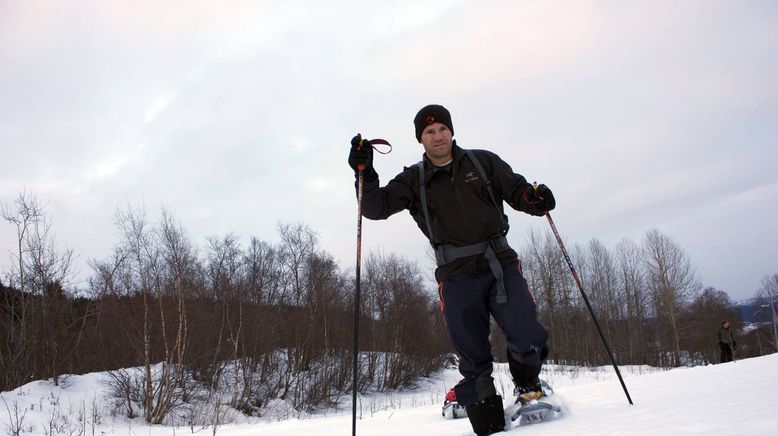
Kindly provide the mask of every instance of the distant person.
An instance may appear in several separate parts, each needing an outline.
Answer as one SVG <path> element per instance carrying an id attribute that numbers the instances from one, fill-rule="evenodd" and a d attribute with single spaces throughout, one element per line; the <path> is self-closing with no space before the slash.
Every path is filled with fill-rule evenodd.
<path id="1" fill-rule="evenodd" d="M 508 219 L 504 212 L 504 202 L 516 210 L 540 217 L 555 207 L 555 199 L 550 189 L 544 185 L 533 186 L 495 153 L 484 150 L 465 150 L 456 145 L 451 114 L 441 105 L 427 105 L 414 117 L 415 137 L 424 149 L 422 161 L 407 167 L 382 188 L 379 183 L 379 177 L 372 165 L 373 148 L 359 134 L 352 139 L 348 163 L 353 169 L 364 168 L 362 213 L 367 219 L 380 220 L 407 209 L 434 249 L 438 266 L 435 273 L 442 312 L 450 341 L 460 357 L 459 369 L 464 379 L 454 387 L 457 401 L 464 406 L 475 434 L 486 435 L 503 431 L 505 424 L 502 397 L 497 394 L 492 376 L 493 360 L 489 339 L 491 315 L 507 337 L 509 368 L 516 386 L 517 400 L 527 401 L 544 396 L 539 378 L 541 367 L 548 354 L 548 333 L 537 319 L 536 305 L 523 275 L 521 263 L 507 241 Z M 530 153 L 525 155 L 525 160 L 533 160 Z"/>
<path id="2" fill-rule="evenodd" d="M 720 348 L 720 359 L 721 363 L 729 362 L 733 360 L 733 353 L 736 348 L 736 343 L 730 327 L 729 320 L 723 320 L 717 336 L 718 340 L 718 344 Z"/>

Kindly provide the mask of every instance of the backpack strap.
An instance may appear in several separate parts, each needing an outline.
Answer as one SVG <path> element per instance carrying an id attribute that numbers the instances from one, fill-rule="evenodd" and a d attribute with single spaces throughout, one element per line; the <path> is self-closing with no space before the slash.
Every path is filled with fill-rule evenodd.
<path id="1" fill-rule="evenodd" d="M 498 213 L 503 226 L 503 234 L 507 233 L 509 227 L 505 220 L 495 196 L 492 187 L 491 182 L 479 160 L 471 150 L 468 149 L 464 151 L 484 181 L 491 201 Z"/>
<path id="2" fill-rule="evenodd" d="M 423 160 L 417 163 L 418 170 L 419 188 L 420 201 L 422 210 L 425 220 L 428 232 L 430 242 L 434 248 L 435 246 L 433 228 L 431 224 L 429 211 L 427 201 L 427 196 L 425 180 L 424 175 L 424 164 Z"/>

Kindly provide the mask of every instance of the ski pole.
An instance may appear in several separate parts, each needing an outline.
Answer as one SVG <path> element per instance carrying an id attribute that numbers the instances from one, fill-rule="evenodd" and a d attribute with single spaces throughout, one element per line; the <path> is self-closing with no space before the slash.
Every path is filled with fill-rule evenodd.
<path id="1" fill-rule="evenodd" d="M 583 288 L 582 283 L 575 269 L 568 253 L 565 247 L 554 223 L 549 213 L 547 211 L 545 215 L 551 227 L 557 241 L 571 271 L 577 285 L 591 316 L 609 357 L 615 370 L 622 387 L 630 405 L 634 405 L 620 372 L 614 357 L 610 349 L 588 298 Z"/>
<path id="2" fill-rule="evenodd" d="M 352 396 L 352 436 L 356 436 L 357 389 L 359 368 L 358 355 L 359 310 L 360 306 L 361 258 L 362 215 L 362 200 L 365 165 L 358 165 L 357 212 L 358 210 L 357 231 L 356 266 L 355 272 L 356 278 L 354 306 L 354 322 L 353 345 L 353 365 Z"/>
<path id="3" fill-rule="evenodd" d="M 357 166 L 358 173 L 357 204 L 358 219 L 357 220 L 357 239 L 355 275 L 356 277 L 354 307 L 353 361 L 352 400 L 352 436 L 356 436 L 356 419 L 358 380 L 359 367 L 358 352 L 358 344 L 359 322 L 361 291 L 360 287 L 361 281 L 361 249 L 362 227 L 362 204 L 365 164 L 361 164 Z M 364 146 L 373 147 L 374 144 L 381 144 L 389 146 L 389 150 L 385 152 L 375 150 L 382 154 L 386 154 L 390 152 L 392 147 L 388 141 L 381 139 L 368 140 L 362 139 L 360 142 L 359 149 Z"/>

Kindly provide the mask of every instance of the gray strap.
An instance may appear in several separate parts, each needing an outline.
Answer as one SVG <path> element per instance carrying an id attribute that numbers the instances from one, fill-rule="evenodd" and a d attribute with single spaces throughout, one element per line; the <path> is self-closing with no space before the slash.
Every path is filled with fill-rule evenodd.
<path id="1" fill-rule="evenodd" d="M 460 258 L 485 253 L 487 246 L 491 246 L 494 252 L 499 252 L 510 248 L 506 237 L 503 235 L 487 241 L 466 246 L 440 245 L 435 248 L 436 261 L 439 266 Z"/>
<path id="2" fill-rule="evenodd" d="M 435 240 L 433 230 L 430 219 L 430 216 L 427 203 L 426 187 L 424 177 L 424 165 L 423 160 L 417 163 L 419 178 L 419 189 L 420 201 L 423 213 L 425 218 L 426 224 L 428 230 L 430 243 L 434 246 L 435 242 L 433 241 Z"/>
<path id="3" fill-rule="evenodd" d="M 507 232 L 508 227 L 505 221 L 502 213 L 498 203 L 494 195 L 490 179 L 488 177 L 483 167 L 480 162 L 475 155 L 470 149 L 464 151 L 471 161 L 473 165 L 479 173 L 484 181 L 486 185 L 489 196 L 495 208 L 496 208 L 504 229 Z"/>
<path id="4" fill-rule="evenodd" d="M 480 254 L 484 253 L 488 245 L 487 241 L 466 246 L 458 247 L 447 245 L 438 246 L 435 249 L 436 260 L 438 265 L 443 265 L 459 258 Z"/>
<path id="5" fill-rule="evenodd" d="M 503 304 L 507 303 L 507 296 L 505 288 L 502 266 L 496 256 L 490 244 L 486 249 L 484 256 L 488 262 L 491 270 L 495 278 L 495 284 L 497 287 L 497 293 L 496 300 L 497 304 Z"/>

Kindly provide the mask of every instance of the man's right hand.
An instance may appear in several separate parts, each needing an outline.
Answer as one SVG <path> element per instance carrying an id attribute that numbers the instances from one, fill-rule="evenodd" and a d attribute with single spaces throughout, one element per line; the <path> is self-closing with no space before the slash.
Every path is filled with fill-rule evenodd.
<path id="1" fill-rule="evenodd" d="M 348 160 L 349 165 L 356 171 L 360 169 L 367 169 L 372 167 L 373 153 L 373 148 L 369 140 L 362 138 L 360 133 L 351 139 L 351 148 Z"/>

